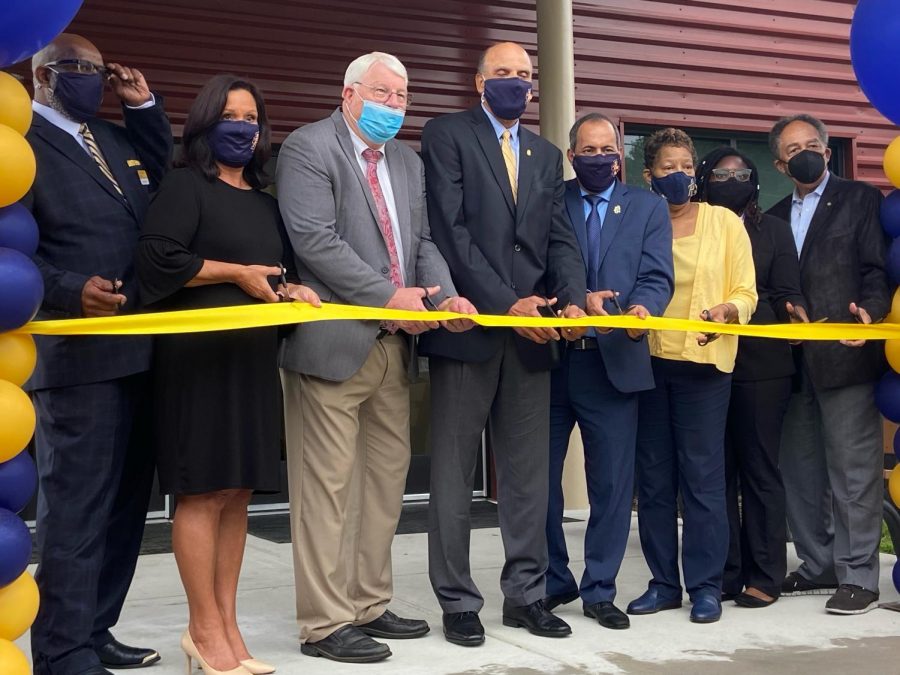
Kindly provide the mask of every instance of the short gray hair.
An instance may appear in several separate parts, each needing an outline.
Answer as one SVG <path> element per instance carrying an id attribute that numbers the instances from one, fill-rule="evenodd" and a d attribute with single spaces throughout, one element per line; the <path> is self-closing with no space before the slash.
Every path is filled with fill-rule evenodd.
<path id="1" fill-rule="evenodd" d="M 360 56 L 349 64 L 345 73 L 344 82 L 344 86 L 350 86 L 354 83 L 359 81 L 372 66 L 377 63 L 382 63 L 389 69 L 396 74 L 400 76 L 408 83 L 408 76 L 406 68 L 398 58 L 390 54 L 376 51 Z"/>
<path id="2" fill-rule="evenodd" d="M 774 158 L 779 159 L 779 147 L 781 136 L 785 128 L 790 124 L 797 121 L 806 123 L 814 127 L 819 138 L 826 147 L 828 145 L 829 137 L 827 128 L 823 122 L 817 118 L 809 114 L 801 113 L 779 119 L 773 126 L 770 132 L 768 141 L 770 151 Z"/>
<path id="3" fill-rule="evenodd" d="M 622 150 L 622 145 L 619 128 L 607 115 L 597 112 L 591 112 L 579 118 L 570 129 L 569 134 L 569 145 L 571 150 L 575 151 L 577 144 L 579 130 L 585 123 L 598 122 L 607 122 L 614 130 L 617 146 L 620 151 Z"/>

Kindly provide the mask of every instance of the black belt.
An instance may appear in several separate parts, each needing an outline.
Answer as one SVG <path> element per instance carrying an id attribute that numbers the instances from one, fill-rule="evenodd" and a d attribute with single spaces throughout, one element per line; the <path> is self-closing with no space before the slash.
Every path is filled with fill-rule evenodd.
<path id="1" fill-rule="evenodd" d="M 583 337 L 578 339 L 570 341 L 567 344 L 569 349 L 572 349 L 578 351 L 591 351 L 600 349 L 596 337 Z"/>

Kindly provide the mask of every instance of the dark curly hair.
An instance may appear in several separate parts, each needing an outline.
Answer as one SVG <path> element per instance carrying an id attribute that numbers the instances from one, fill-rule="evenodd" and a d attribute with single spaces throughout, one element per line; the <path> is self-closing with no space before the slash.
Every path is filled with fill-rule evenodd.
<path id="1" fill-rule="evenodd" d="M 258 112 L 259 137 L 252 158 L 243 171 L 244 178 L 252 188 L 263 189 L 272 182 L 263 167 L 271 156 L 271 133 L 263 98 L 259 89 L 250 81 L 231 74 L 219 74 L 207 81 L 198 94 L 191 106 L 183 130 L 181 159 L 175 162 L 175 166 L 192 167 L 200 171 L 208 180 L 213 181 L 218 177 L 218 168 L 207 139 L 207 132 L 220 121 L 229 93 L 234 90 L 245 90 L 253 96 Z"/>
<path id="2" fill-rule="evenodd" d="M 696 153 L 693 142 L 686 132 L 680 129 L 669 127 L 655 131 L 646 138 L 644 144 L 644 165 L 646 169 L 651 169 L 657 158 L 661 149 L 667 146 L 683 147 L 689 151 L 696 161 Z"/>

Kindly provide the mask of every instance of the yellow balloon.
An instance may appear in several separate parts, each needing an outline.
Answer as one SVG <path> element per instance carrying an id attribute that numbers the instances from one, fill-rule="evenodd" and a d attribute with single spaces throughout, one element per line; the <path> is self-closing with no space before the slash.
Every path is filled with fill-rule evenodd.
<path id="1" fill-rule="evenodd" d="M 0 123 L 0 207 L 8 206 L 21 199 L 28 192 L 35 178 L 36 166 L 35 156 L 29 144 L 24 137 L 8 126 Z"/>
<path id="2" fill-rule="evenodd" d="M 0 672 L 4 675 L 30 675 L 31 671 L 26 656 L 10 641 L 0 639 Z"/>
<path id="3" fill-rule="evenodd" d="M 36 348 L 33 338 L 28 334 L 6 332 L 0 334 L 0 380 L 5 380 L 22 387 L 31 375 L 36 364 Z"/>
<path id="4" fill-rule="evenodd" d="M 892 323 L 900 323 L 900 288 L 898 288 L 893 295 L 891 307 L 889 314 L 885 319 L 885 322 Z"/>
<path id="5" fill-rule="evenodd" d="M 900 507 L 900 470 L 895 467 L 891 472 L 888 482 L 889 493 L 893 502 L 896 506 Z"/>
<path id="6" fill-rule="evenodd" d="M 8 73 L 0 71 L 0 123 L 8 126 L 24 136 L 30 127 L 32 119 L 32 113 L 31 100 L 24 86 L 14 77 Z"/>
<path id="7" fill-rule="evenodd" d="M 0 638 L 7 640 L 16 640 L 27 631 L 36 618 L 39 606 L 39 592 L 35 581 L 31 575 L 26 571 L 11 583 L 4 587 L 0 588 Z M 5 675 L 6 671 L 1 669 L 0 670 Z"/>
<path id="8" fill-rule="evenodd" d="M 897 136 L 888 146 L 885 152 L 883 160 L 883 169 L 886 176 L 895 187 L 900 188 L 900 136 Z"/>
<path id="9" fill-rule="evenodd" d="M 34 408 L 27 394 L 19 387 L 4 380 L 0 380 L 0 463 L 10 460 L 26 447 L 33 434 L 36 420 Z"/>

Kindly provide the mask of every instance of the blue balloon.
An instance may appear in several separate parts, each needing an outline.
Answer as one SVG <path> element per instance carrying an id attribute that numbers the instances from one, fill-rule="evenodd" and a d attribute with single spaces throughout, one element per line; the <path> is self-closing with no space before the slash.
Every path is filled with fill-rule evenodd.
<path id="1" fill-rule="evenodd" d="M 888 236 L 893 239 L 900 237 L 900 190 L 895 189 L 883 200 L 880 212 L 880 221 L 883 229 Z M 0 240 L 2 240 L 2 235 L 0 235 Z"/>
<path id="2" fill-rule="evenodd" d="M 29 502 L 34 493 L 37 482 L 37 474 L 35 464 L 27 450 L 25 450 L 6 462 L 0 463 L 0 508 L 6 509 L 15 513 L 21 512 Z"/>
<path id="3" fill-rule="evenodd" d="M 28 528 L 22 520 L 14 513 L 5 509 L 0 509 L 0 588 L 7 585 L 19 577 L 26 569 L 30 559 L 32 547 L 31 536 Z"/>
<path id="4" fill-rule="evenodd" d="M 900 238 L 896 238 L 890 245 L 886 261 L 885 268 L 889 278 L 895 286 L 900 285 Z"/>
<path id="5" fill-rule="evenodd" d="M 892 577 L 894 586 L 897 591 L 900 592 L 900 558 L 894 564 L 892 571 Z"/>
<path id="6" fill-rule="evenodd" d="M 30 257 L 36 253 L 39 241 L 39 232 L 37 224 L 31 212 L 23 205 L 19 203 L 15 203 L 0 209 L 0 246 L 16 250 Z"/>
<path id="7" fill-rule="evenodd" d="M 3 0 L 0 4 L 0 68 L 4 68 L 30 57 L 50 42 L 67 27 L 77 13 L 84 0 Z"/>
<path id="8" fill-rule="evenodd" d="M 875 393 L 875 400 L 876 406 L 883 416 L 895 423 L 900 423 L 900 375 L 892 371 L 888 371 L 881 379 L 876 386 Z"/>
<path id="9" fill-rule="evenodd" d="M 11 330 L 19 327 L 30 321 L 37 312 L 42 302 L 44 289 L 42 278 L 38 269 L 31 259 L 18 251 L 6 248 L 0 248 L 0 332 Z"/>
<path id="10" fill-rule="evenodd" d="M 860 0 L 854 12 L 850 33 L 850 50 L 852 66 L 861 89 L 875 108 L 895 124 L 900 124 L 900 89 L 897 85 L 897 65 L 900 61 L 900 42 L 897 38 L 900 33 L 900 11 L 895 0 Z"/>

